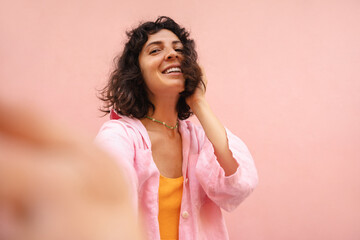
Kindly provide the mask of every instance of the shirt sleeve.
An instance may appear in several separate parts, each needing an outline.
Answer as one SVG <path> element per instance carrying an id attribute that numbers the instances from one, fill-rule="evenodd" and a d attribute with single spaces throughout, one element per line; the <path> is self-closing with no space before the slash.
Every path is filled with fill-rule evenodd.
<path id="1" fill-rule="evenodd" d="M 258 183 L 258 174 L 252 157 L 248 149 L 242 140 L 233 134 L 227 129 L 226 130 L 229 148 L 234 158 L 238 163 L 239 165 L 235 173 L 229 176 L 225 176 L 225 172 L 218 162 L 214 153 L 214 149 L 211 143 L 206 136 L 203 130 L 198 133 L 199 137 L 200 147 L 198 160 L 196 166 L 196 174 L 199 181 L 209 198 L 226 211 L 233 211 L 254 189 Z"/>
<path id="2" fill-rule="evenodd" d="M 134 210 L 137 211 L 137 203 L 138 199 L 137 195 L 138 181 L 134 165 L 135 148 L 132 136 L 131 131 L 125 124 L 118 120 L 111 120 L 104 123 L 95 139 L 95 143 L 111 155 L 116 162 L 119 166 L 119 168 L 123 173 L 127 182 L 127 185 L 129 189 L 132 202 L 134 205 Z"/>

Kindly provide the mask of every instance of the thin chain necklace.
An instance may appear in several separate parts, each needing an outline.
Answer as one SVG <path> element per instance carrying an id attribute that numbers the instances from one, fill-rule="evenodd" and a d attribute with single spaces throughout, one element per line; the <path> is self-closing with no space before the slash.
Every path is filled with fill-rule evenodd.
<path id="1" fill-rule="evenodd" d="M 168 125 L 164 122 L 162 122 L 146 115 L 146 119 L 147 118 L 153 121 L 154 122 L 155 122 L 159 123 L 163 125 L 169 129 L 173 130 L 174 129 L 178 128 L 178 121 L 175 126 L 170 126 Z"/>

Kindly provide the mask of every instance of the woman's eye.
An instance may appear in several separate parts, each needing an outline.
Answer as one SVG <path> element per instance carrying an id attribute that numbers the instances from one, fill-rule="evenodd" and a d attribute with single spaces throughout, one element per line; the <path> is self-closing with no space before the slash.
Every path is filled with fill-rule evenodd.
<path id="1" fill-rule="evenodd" d="M 150 54 L 156 53 L 161 50 L 158 49 L 154 49 L 150 51 Z"/>
<path id="2" fill-rule="evenodd" d="M 175 51 L 182 53 L 183 51 L 183 49 L 178 48 L 180 49 L 175 49 Z"/>

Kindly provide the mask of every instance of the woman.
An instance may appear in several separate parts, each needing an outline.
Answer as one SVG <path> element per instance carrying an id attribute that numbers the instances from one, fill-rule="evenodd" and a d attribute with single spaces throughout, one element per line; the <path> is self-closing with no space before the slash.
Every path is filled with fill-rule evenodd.
<path id="1" fill-rule="evenodd" d="M 206 78 L 196 61 L 197 57 L 194 41 L 190 39 L 188 32 L 168 17 L 160 17 L 154 22 L 145 22 L 128 33 L 129 38 L 106 87 L 103 90 L 101 99 L 105 102 L 104 111 L 109 112 L 112 119 L 104 124 L 97 137 L 97 142 L 114 155 L 122 169 L 126 172 L 131 186 L 134 205 L 138 210 L 144 225 L 145 233 L 148 239 L 229 239 L 220 208 L 231 211 L 251 193 L 257 184 L 257 172 L 250 154 L 244 143 L 222 125 L 211 110 L 205 98 Z M 196 126 L 186 119 L 193 113 L 201 122 L 201 126 Z"/>

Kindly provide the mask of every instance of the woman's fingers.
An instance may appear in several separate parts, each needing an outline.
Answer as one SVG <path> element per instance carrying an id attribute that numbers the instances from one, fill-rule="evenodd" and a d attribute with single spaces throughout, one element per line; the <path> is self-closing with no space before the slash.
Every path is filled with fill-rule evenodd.
<path id="1" fill-rule="evenodd" d="M 203 66 L 201 65 L 199 65 L 202 73 L 202 80 L 204 83 L 206 88 L 208 82 L 205 72 L 205 70 Z"/>

